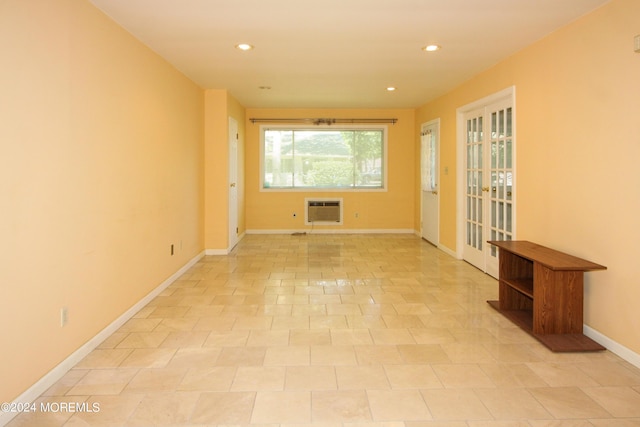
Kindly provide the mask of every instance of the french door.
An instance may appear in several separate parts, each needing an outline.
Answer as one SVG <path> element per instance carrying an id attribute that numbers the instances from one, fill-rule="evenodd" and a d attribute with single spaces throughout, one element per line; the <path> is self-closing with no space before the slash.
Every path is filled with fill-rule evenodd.
<path id="1" fill-rule="evenodd" d="M 464 199 L 463 204 L 464 218 L 462 230 L 464 235 L 463 259 L 496 278 L 498 274 L 498 252 L 494 246 L 487 244 L 487 240 L 512 240 L 514 236 L 515 208 L 514 163 L 515 138 L 514 129 L 515 118 L 512 99 L 508 98 L 465 111 L 463 115 L 464 129 Z"/>

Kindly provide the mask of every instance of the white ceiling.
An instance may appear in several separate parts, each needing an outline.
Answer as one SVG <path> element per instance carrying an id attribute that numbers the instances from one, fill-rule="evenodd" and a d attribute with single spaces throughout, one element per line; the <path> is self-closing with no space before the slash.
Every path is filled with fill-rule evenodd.
<path id="1" fill-rule="evenodd" d="M 226 89 L 246 108 L 411 108 L 419 106 L 452 89 L 477 74 L 568 23 L 604 4 L 607 0 L 230 0 L 90 0 L 93 4 L 203 88 L 210 89 Z M 443 46 L 440 51 L 432 53 L 422 52 L 421 47 L 433 43 Z M 253 44 L 256 48 L 246 53 L 235 49 L 235 45 L 242 42 Z M 388 86 L 397 86 L 396 92 L 386 92 Z"/>

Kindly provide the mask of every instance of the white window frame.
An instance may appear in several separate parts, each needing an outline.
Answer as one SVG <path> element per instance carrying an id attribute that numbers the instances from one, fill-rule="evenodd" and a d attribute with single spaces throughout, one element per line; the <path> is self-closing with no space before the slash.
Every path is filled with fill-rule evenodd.
<path id="1" fill-rule="evenodd" d="M 388 184 L 388 125 L 360 125 L 356 124 L 342 125 L 326 125 L 313 126 L 305 125 L 260 125 L 260 166 L 259 191 L 264 192 L 387 192 Z M 264 141 L 265 130 L 308 130 L 312 131 L 317 129 L 330 130 L 381 130 L 383 136 L 382 165 L 382 187 L 375 188 L 359 187 L 337 187 L 333 188 L 329 187 L 316 188 L 312 187 L 264 187 L 265 159 L 265 139 Z"/>

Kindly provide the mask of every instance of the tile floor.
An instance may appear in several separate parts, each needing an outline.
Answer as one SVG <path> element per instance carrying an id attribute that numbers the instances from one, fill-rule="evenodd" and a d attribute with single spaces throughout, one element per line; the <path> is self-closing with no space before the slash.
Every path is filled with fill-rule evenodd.
<path id="1" fill-rule="evenodd" d="M 411 235 L 247 235 L 229 256 L 206 256 L 90 354 L 41 397 L 39 402 L 99 404 L 99 412 L 22 414 L 8 426 L 187 426 L 498 427 L 640 427 L 640 370 L 609 352 L 554 354 L 492 310 L 485 301 L 497 298 L 497 281 Z"/>

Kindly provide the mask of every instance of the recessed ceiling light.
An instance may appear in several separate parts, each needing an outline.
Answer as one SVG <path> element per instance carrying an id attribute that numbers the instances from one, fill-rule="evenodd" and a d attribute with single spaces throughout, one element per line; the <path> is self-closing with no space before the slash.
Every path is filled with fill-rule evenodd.
<path id="1" fill-rule="evenodd" d="M 427 52 L 433 52 L 441 49 L 442 48 L 438 45 L 432 44 L 433 45 L 428 45 L 423 47 L 422 50 L 426 51 Z"/>
<path id="2" fill-rule="evenodd" d="M 253 46 L 249 44 L 245 43 L 239 43 L 241 44 L 237 44 L 235 47 L 240 50 L 247 51 L 253 49 Z"/>
<path id="3" fill-rule="evenodd" d="M 390 92 L 395 91 L 396 89 L 396 87 L 390 86 L 391 87 L 387 87 L 386 90 Z"/>

